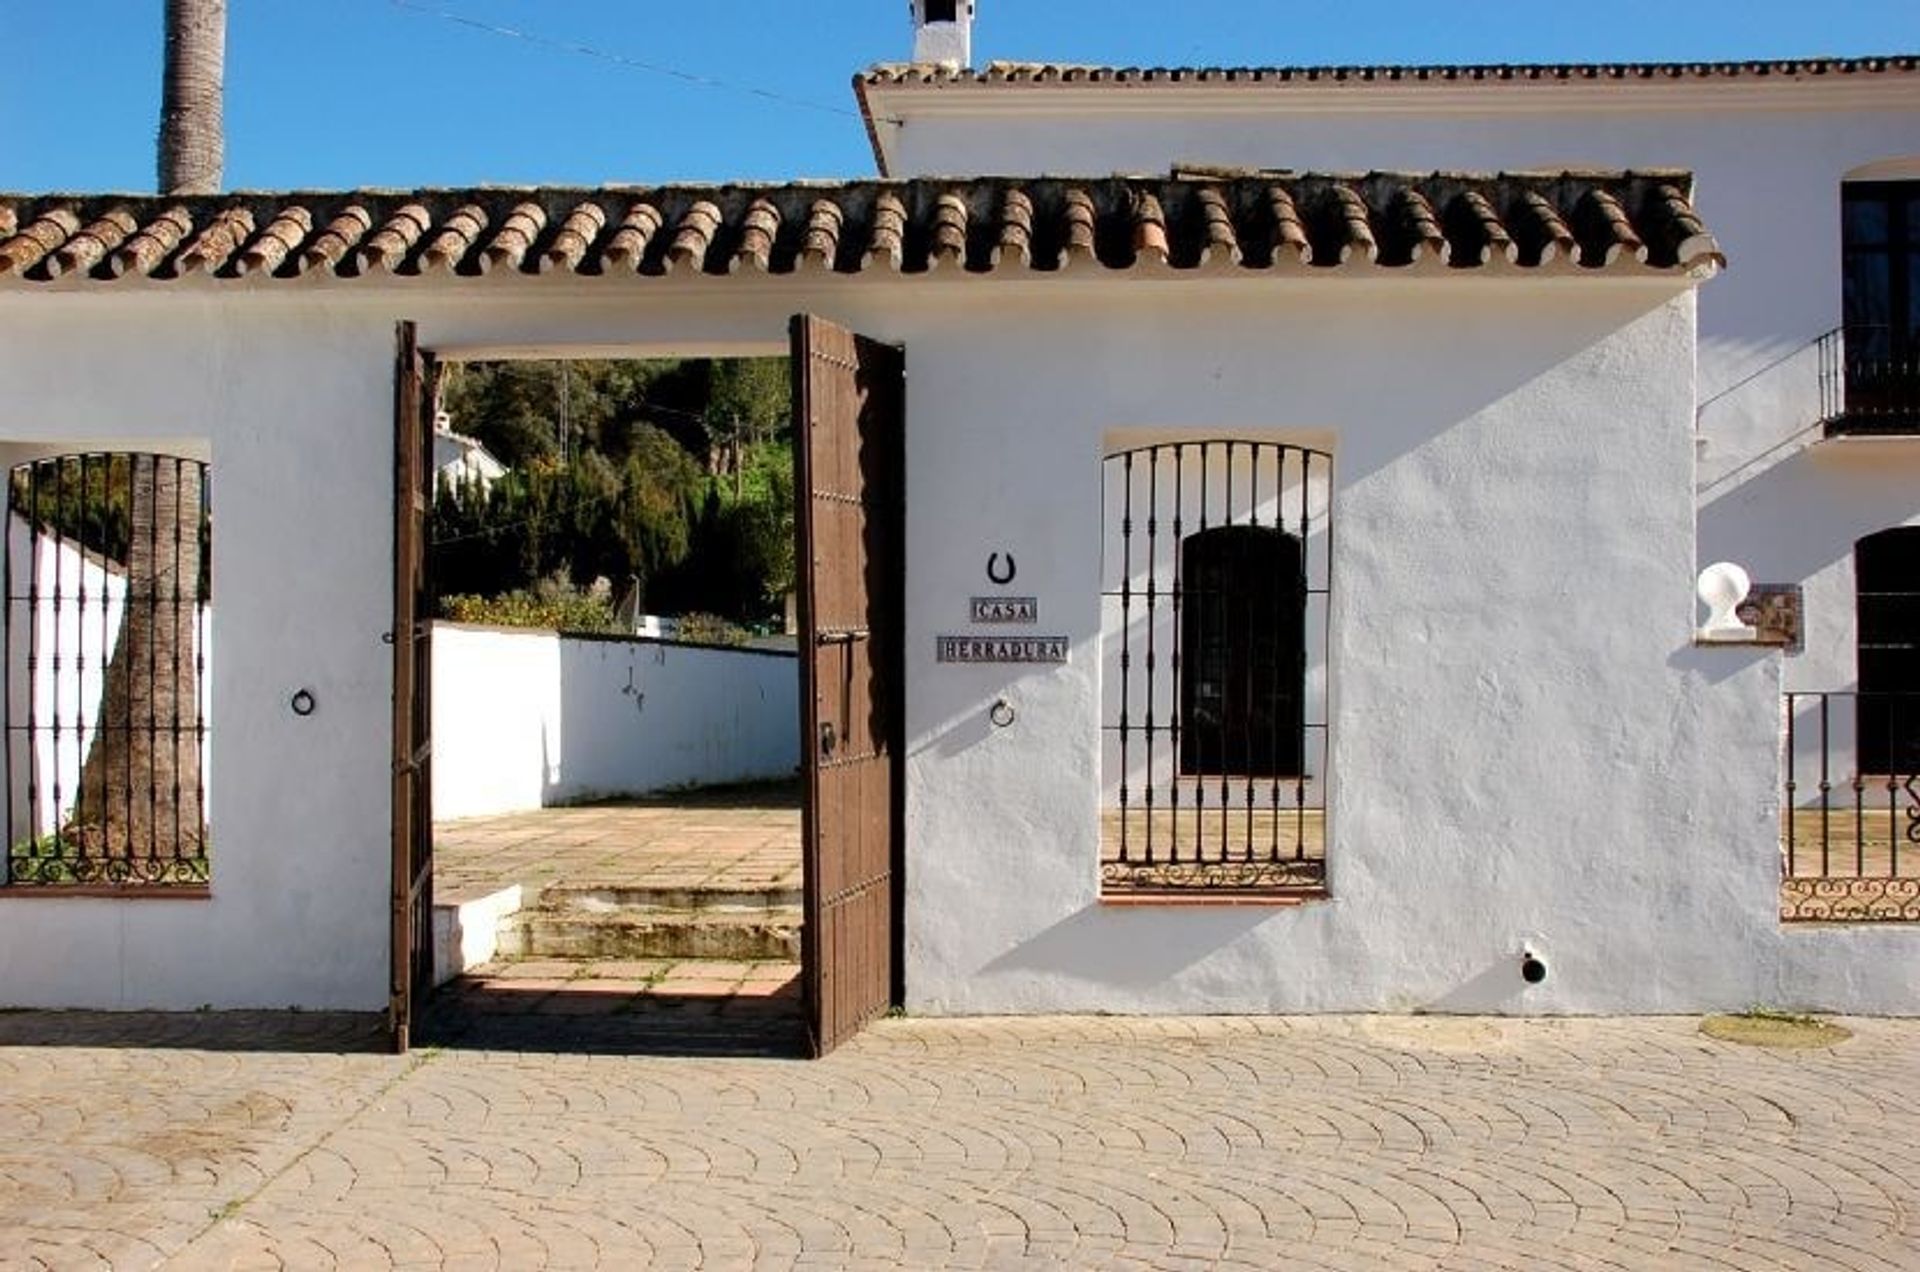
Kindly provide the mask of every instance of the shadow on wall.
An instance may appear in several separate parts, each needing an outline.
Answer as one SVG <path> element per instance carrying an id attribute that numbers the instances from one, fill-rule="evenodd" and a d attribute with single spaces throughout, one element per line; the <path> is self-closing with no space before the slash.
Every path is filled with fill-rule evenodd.
<path id="1" fill-rule="evenodd" d="M 1910 521 L 1915 511 L 1915 479 L 1920 476 L 1920 458 L 1904 446 L 1869 442 L 1826 442 L 1800 450 L 1758 474 L 1726 488 L 1701 506 L 1699 513 L 1699 560 L 1737 560 L 1759 581 L 1801 581 L 1851 559 L 1856 539 Z"/>
<path id="2" fill-rule="evenodd" d="M 984 973 L 1024 972 L 1070 976 L 1088 982 L 1121 989 L 1142 990 L 1161 986 L 1187 969 L 1211 957 L 1282 912 L 1259 906 L 1188 907 L 1172 914 L 1163 909 L 1090 906 L 1049 927 L 983 967 Z M 1116 931 L 1125 932 L 1127 939 L 1116 939 Z"/>
<path id="3" fill-rule="evenodd" d="M 1072 977 L 1087 983 L 1149 997 L 1269 922 L 1301 917 L 1298 910 L 1256 906 L 1182 907 L 1178 909 L 1090 906 L 1057 923 L 981 968 L 983 974 L 1019 973 Z M 1415 1012 L 1438 1014 L 1511 1014 L 1541 1010 L 1537 997 L 1552 965 L 1543 942 L 1528 940 L 1433 999 L 1410 1008 Z M 1182 984 L 1183 1001 L 1198 1010 L 1206 1011 L 1205 984 Z M 1529 970 L 1539 982 L 1529 983 Z"/>

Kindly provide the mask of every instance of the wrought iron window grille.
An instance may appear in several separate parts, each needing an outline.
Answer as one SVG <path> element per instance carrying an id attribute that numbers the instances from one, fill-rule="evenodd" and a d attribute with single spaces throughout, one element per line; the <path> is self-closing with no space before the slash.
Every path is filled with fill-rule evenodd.
<path id="1" fill-rule="evenodd" d="M 207 613 L 210 600 L 210 492 L 206 463 L 169 455 L 88 452 L 35 460 L 12 467 L 9 480 L 4 631 L 8 848 L 0 881 L 12 888 L 197 886 L 210 879 L 205 794 Z"/>
<path id="2" fill-rule="evenodd" d="M 1100 874 L 1103 893 L 1113 896 L 1321 895 L 1326 888 L 1325 782 L 1331 456 L 1284 443 L 1224 439 L 1150 444 L 1110 454 L 1103 464 L 1102 746 L 1103 796 Z"/>
<path id="3" fill-rule="evenodd" d="M 1781 916 L 1786 921 L 1867 922 L 1920 922 L 1920 692 L 1795 692 L 1785 695 L 1785 772 L 1781 835 L 1782 877 Z"/>

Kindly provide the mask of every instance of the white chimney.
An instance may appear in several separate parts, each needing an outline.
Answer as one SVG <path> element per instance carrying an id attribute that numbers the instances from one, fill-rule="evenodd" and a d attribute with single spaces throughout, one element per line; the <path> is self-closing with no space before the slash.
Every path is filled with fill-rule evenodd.
<path id="1" fill-rule="evenodd" d="M 953 69 L 963 69 L 971 66 L 971 30 L 976 0 L 911 0 L 916 33 L 913 59 L 916 63 L 941 65 Z"/>

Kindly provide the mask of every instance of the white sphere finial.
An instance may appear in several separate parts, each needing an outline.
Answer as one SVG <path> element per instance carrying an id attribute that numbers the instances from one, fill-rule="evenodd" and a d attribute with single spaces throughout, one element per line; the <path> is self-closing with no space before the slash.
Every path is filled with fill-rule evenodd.
<path id="1" fill-rule="evenodd" d="M 1747 598 L 1751 589 L 1750 577 L 1742 567 L 1732 562 L 1717 562 L 1705 568 L 1700 574 L 1696 589 L 1698 597 L 1709 609 L 1708 619 L 1698 634 L 1704 640 L 1750 640 L 1757 634 L 1755 629 L 1739 620 L 1736 611 Z"/>

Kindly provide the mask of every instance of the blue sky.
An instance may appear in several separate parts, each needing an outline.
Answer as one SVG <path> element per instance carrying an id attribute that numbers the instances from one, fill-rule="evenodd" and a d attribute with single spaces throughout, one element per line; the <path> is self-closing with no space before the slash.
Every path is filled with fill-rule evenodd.
<path id="1" fill-rule="evenodd" d="M 873 61 L 904 59 L 912 42 L 904 0 L 410 0 L 406 2 L 738 86 L 720 89 L 469 28 L 386 0 L 229 0 L 227 185 L 237 189 L 470 184 L 643 182 L 869 175 L 873 167 L 849 87 L 850 75 Z M 1601 7 L 1504 0 L 1383 0 L 1341 6 L 1242 0 L 980 0 L 975 57 L 1163 65 L 1376 62 L 1709 60 L 1920 51 L 1920 4 L 1910 0 L 1657 0 L 1615 0 Z M 151 189 L 162 0 L 0 0 L 7 64 L 0 76 L 0 191 Z"/>

